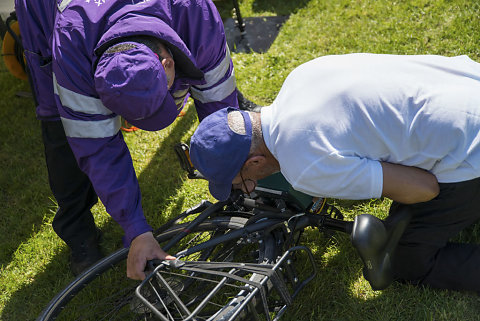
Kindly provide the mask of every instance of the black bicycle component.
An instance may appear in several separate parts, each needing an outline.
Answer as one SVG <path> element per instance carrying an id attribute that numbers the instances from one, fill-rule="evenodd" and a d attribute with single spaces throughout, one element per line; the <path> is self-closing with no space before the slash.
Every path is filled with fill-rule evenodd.
<path id="1" fill-rule="evenodd" d="M 351 234 L 353 227 L 353 222 L 349 221 L 345 221 L 337 219 L 331 218 L 330 216 L 324 215 L 323 218 L 322 222 L 320 224 L 320 228 L 329 230 L 333 230 L 343 232 L 349 234 Z"/>
<path id="2" fill-rule="evenodd" d="M 399 213 L 394 217 L 390 226 L 386 226 L 383 221 L 371 215 L 363 214 L 355 217 L 351 238 L 353 246 L 356 248 L 364 264 L 363 273 L 366 280 L 368 280 L 373 290 L 382 290 L 389 286 L 393 281 L 392 262 L 392 255 L 397 245 L 399 240 L 411 218 L 411 212 L 406 210 Z"/>
<path id="3" fill-rule="evenodd" d="M 134 292 L 139 282 L 126 278 L 126 261 L 129 249 L 124 248 L 105 258 L 80 275 L 53 299 L 36 321 L 59 320 L 154 320 L 151 311 L 136 298 Z M 193 261 L 197 260 L 230 261 L 235 260 L 247 262 L 258 262 L 270 256 L 269 261 L 274 257 L 273 249 L 274 243 L 268 243 L 268 250 L 265 245 L 260 249 L 258 243 L 247 243 L 251 246 L 244 246 L 238 240 L 215 243 L 196 252 L 190 251 L 188 255 L 183 255 L 184 259 Z M 200 224 L 171 249 L 171 254 L 175 254 L 191 247 L 195 244 L 201 243 L 232 230 L 242 228 L 246 222 L 246 218 L 230 217 L 218 217 L 212 220 L 206 220 Z M 156 236 L 158 242 L 162 246 L 174 236 L 185 229 L 188 224 L 179 224 Z M 191 292 L 197 291 L 199 296 L 203 288 L 193 288 L 188 282 L 179 284 L 183 290 Z"/>
<path id="4" fill-rule="evenodd" d="M 282 209 L 276 207 L 274 207 L 261 203 L 257 200 L 249 198 L 247 198 L 242 195 L 241 198 L 238 199 L 237 203 L 241 203 L 245 206 L 254 209 L 260 209 L 258 210 L 274 213 L 281 213 Z M 284 208 L 283 208 L 284 211 L 286 209 Z"/>
<path id="5" fill-rule="evenodd" d="M 262 198 L 274 200 L 276 202 L 280 200 L 284 200 L 288 204 L 288 208 L 292 208 L 301 211 L 308 211 L 308 208 L 311 207 L 312 201 L 312 196 L 303 193 L 295 190 L 292 187 L 281 173 L 276 173 L 258 181 L 257 189 L 255 189 L 255 194 Z"/>
<path id="6" fill-rule="evenodd" d="M 179 143 L 174 146 L 174 149 L 183 170 L 187 171 L 188 178 L 193 179 L 202 179 L 204 178 L 202 174 L 198 171 L 195 168 L 192 163 L 190 159 L 189 150 L 189 146 L 184 143 Z"/>
<path id="7" fill-rule="evenodd" d="M 168 221 L 159 228 L 154 231 L 153 234 L 156 235 L 162 233 L 170 228 L 174 225 L 177 224 L 185 218 L 190 215 L 195 214 L 202 212 L 212 205 L 211 201 L 203 200 L 201 202 L 190 208 L 185 211 L 178 216 Z"/>
<path id="8" fill-rule="evenodd" d="M 410 219 L 410 213 L 399 213 L 388 224 L 368 214 L 358 215 L 353 222 L 343 220 L 343 215 L 337 208 L 323 201 L 317 206 L 312 206 L 312 198 L 291 188 L 284 178 L 277 176 L 258 185 L 264 190 L 256 190 L 248 197 L 236 189 L 227 201 L 212 203 L 205 201 L 187 210 L 157 230 L 156 237 L 161 247 L 181 260 L 163 262 L 155 261 L 148 262 L 148 277 L 134 294 L 139 282 L 125 278 L 127 249 L 122 249 L 101 261 L 83 273 L 53 299 L 37 321 L 54 320 L 59 314 L 66 320 L 106 319 L 111 320 L 208 320 L 212 321 L 239 320 L 278 320 L 296 295 L 315 276 L 316 268 L 311 251 L 298 245 L 303 231 L 308 226 L 317 227 L 321 232 L 340 231 L 351 235 L 352 243 L 357 250 L 364 264 L 364 275 L 374 290 L 383 289 L 392 282 L 391 257 L 402 234 Z M 188 147 L 184 143 L 176 148 L 182 167 L 188 172 L 196 171 L 188 160 Z M 304 269 L 305 251 L 309 268 Z"/>
<path id="9" fill-rule="evenodd" d="M 317 271 L 311 251 L 302 245 L 288 249 L 275 264 L 265 264 L 226 262 L 218 262 L 164 261 L 136 288 L 136 294 L 142 301 L 160 320 L 167 321 L 174 320 L 168 308 L 174 302 L 180 311 L 177 311 L 181 318 L 175 320 L 204 320 L 202 312 L 224 295 L 224 290 L 230 288 L 237 288 L 242 294 L 243 298 L 242 302 L 226 314 L 221 311 L 211 320 L 234 320 L 241 311 L 247 310 L 252 320 L 257 312 L 253 301 L 261 302 L 261 311 L 265 320 L 272 320 L 273 315 L 277 320 L 294 298 L 315 276 Z M 192 278 L 198 280 L 211 289 L 206 296 L 197 301 L 195 305 L 183 301 L 183 297 L 174 290 L 168 280 L 172 275 L 179 277 Z M 307 253 L 312 272 L 301 280 L 294 277 L 288 277 L 285 271 L 290 270 L 289 266 L 293 264 L 291 258 L 293 254 L 302 251 Z M 272 311 L 267 298 L 267 292 L 269 297 L 277 295 L 282 304 L 276 311 Z"/>
<path id="10" fill-rule="evenodd" d="M 169 251 L 172 246 L 176 244 L 187 235 L 192 231 L 207 218 L 217 211 L 221 210 L 225 204 L 224 202 L 219 202 L 214 204 L 206 209 L 197 217 L 191 222 L 179 233 L 168 242 L 163 248 L 165 251 Z"/>

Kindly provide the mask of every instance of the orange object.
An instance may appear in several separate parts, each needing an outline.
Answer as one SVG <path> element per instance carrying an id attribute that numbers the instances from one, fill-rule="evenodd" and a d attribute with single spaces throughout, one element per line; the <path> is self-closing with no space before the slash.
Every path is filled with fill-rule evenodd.
<path id="1" fill-rule="evenodd" d="M 121 130 L 122 130 L 126 132 L 132 132 L 138 130 L 139 130 L 139 128 L 130 124 L 126 120 L 122 118 L 122 123 Z"/>
<path id="2" fill-rule="evenodd" d="M 126 120 L 122 118 L 122 123 L 121 130 L 126 132 L 130 132 L 134 131 L 139 130 L 139 128 L 130 124 Z M 177 117 L 183 117 L 186 113 L 186 111 L 185 110 L 181 110 Z"/>
<path id="3" fill-rule="evenodd" d="M 17 78 L 24 80 L 29 79 L 21 63 L 17 58 L 18 54 L 15 49 L 16 45 L 15 40 L 9 32 L 6 32 L 3 40 L 2 49 L 2 54 L 4 62 L 8 70 L 11 74 Z M 9 25 L 9 26 L 19 39 L 20 36 L 20 31 L 19 26 L 17 21 L 15 21 Z M 22 52 L 22 56 L 24 60 L 24 64 L 26 64 L 25 59 Z M 18 45 L 17 48 L 18 51 Z"/>

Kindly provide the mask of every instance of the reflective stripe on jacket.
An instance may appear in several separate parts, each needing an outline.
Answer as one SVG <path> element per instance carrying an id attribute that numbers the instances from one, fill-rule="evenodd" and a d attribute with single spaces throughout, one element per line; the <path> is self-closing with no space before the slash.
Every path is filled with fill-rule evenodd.
<path id="1" fill-rule="evenodd" d="M 56 0 L 57 8 L 54 19 L 46 19 L 54 22 L 52 40 L 47 43 L 51 45 L 53 89 L 55 104 L 45 104 L 37 107 L 37 115 L 41 118 L 61 117 L 67 137 L 81 169 L 87 173 L 108 212 L 125 230 L 127 246 L 135 236 L 151 229 L 146 222 L 141 205 L 141 196 L 130 154 L 120 131 L 120 116 L 113 113 L 103 105 L 96 93 L 93 76 L 97 60 L 104 50 L 120 38 L 138 35 L 148 35 L 164 40 L 172 52 L 176 67 L 176 77 L 170 91 L 180 112 L 189 94 L 193 98 L 200 120 L 214 111 L 229 106 L 238 107 L 233 66 L 227 46 L 221 17 L 211 0 L 178 0 L 174 1 L 158 0 L 139 0 L 125 1 L 103 0 Z M 40 3 L 48 0 L 39 0 L 37 5 L 31 5 L 24 10 L 34 11 L 38 15 L 46 15 Z M 51 90 L 45 90 L 38 95 L 51 95 Z M 22 37 L 28 37 L 32 33 L 22 31 Z M 39 65 L 31 65 L 30 69 L 40 69 Z M 22 5 L 29 1 L 16 0 Z M 170 115 L 166 115 L 165 119 L 175 119 Z"/>

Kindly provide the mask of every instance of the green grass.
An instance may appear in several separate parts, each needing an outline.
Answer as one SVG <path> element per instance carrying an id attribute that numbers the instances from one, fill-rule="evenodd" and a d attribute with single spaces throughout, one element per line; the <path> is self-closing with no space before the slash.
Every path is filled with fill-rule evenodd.
<path id="1" fill-rule="evenodd" d="M 480 2 L 476 0 L 417 0 L 403 1 L 381 0 L 240 0 L 242 16 L 290 15 L 268 53 L 233 54 L 239 88 L 251 99 L 261 104 L 271 103 L 289 72 L 300 64 L 321 55 L 363 52 L 402 54 L 416 54 L 467 55 L 480 62 Z M 0 320 L 34 320 L 53 295 L 73 279 L 68 269 L 68 250 L 52 230 L 50 224 L 55 210 L 46 175 L 39 124 L 35 117 L 31 99 L 18 97 L 15 93 L 28 90 L 27 84 L 14 78 L 0 65 L 0 199 L 2 207 L 0 218 Z M 318 276 L 297 298 L 283 320 L 478 320 L 480 312 L 480 297 L 467 293 L 431 290 L 396 284 L 383 291 L 373 291 L 361 275 L 361 263 L 345 235 L 336 235 L 330 239 L 322 237 L 314 230 L 305 232 L 305 243 L 312 247 L 319 270 Z M 143 195 L 143 204 L 148 221 L 156 226 L 202 199 L 210 199 L 205 182 L 187 180 L 176 161 L 172 146 L 179 141 L 188 141 L 197 124 L 194 108 L 189 106 L 186 116 L 177 120 L 168 129 L 155 133 L 140 131 L 124 135 L 131 150 Z M 122 232 L 99 203 L 94 209 L 95 218 L 106 236 L 102 245 L 108 253 L 121 246 L 120 237 Z M 389 204 L 388 199 L 358 202 L 336 202 L 350 219 L 356 214 L 369 212 L 384 218 Z M 214 1 L 226 19 L 232 14 L 230 0 Z M 478 242 L 480 231 L 475 227 L 465 238 Z"/>

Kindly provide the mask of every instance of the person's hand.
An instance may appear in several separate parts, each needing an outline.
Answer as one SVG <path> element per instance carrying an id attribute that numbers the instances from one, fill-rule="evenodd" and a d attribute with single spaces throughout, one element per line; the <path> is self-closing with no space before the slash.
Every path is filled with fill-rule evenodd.
<path id="1" fill-rule="evenodd" d="M 137 280 L 143 280 L 146 276 L 144 272 L 147 261 L 152 259 L 169 260 L 177 259 L 163 251 L 153 236 L 152 232 L 146 232 L 135 237 L 131 243 L 127 260 L 127 277 Z"/>

